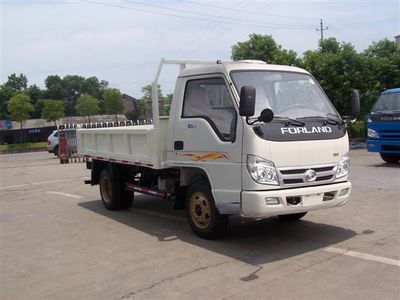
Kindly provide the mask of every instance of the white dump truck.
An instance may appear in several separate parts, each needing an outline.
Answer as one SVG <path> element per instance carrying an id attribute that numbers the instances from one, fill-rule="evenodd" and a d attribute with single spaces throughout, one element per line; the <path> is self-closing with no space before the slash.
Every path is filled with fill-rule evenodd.
<path id="1" fill-rule="evenodd" d="M 148 125 L 102 128 L 83 128 L 78 130 L 78 153 L 91 159 L 87 166 L 91 171 L 91 179 L 86 182 L 100 187 L 100 194 L 105 207 L 112 210 L 123 209 L 131 206 L 135 192 L 148 194 L 172 200 L 177 208 L 185 208 L 188 221 L 194 233 L 201 237 L 210 239 L 220 237 L 225 233 L 230 215 L 239 215 L 251 218 L 262 218 L 277 216 L 286 221 L 298 220 L 309 211 L 343 205 L 349 198 L 352 184 L 348 181 L 349 165 L 349 145 L 346 125 L 317 82 L 307 71 L 296 67 L 273 65 L 260 61 L 211 62 L 197 61 L 173 61 L 162 59 L 153 85 L 152 109 L 153 123 Z M 162 67 L 166 64 L 177 64 L 181 69 L 177 79 L 169 116 L 159 116 L 158 81 Z M 359 108 L 359 97 L 355 93 L 350 104 L 355 114 Z"/>

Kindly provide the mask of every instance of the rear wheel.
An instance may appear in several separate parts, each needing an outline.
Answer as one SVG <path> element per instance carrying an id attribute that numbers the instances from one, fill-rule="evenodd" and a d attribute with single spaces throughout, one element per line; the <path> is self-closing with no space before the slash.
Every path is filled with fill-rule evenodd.
<path id="1" fill-rule="evenodd" d="M 225 234 L 229 219 L 229 215 L 221 215 L 215 205 L 215 202 L 212 195 L 210 187 L 206 183 L 202 184 L 194 184 L 189 187 L 186 196 L 186 214 L 189 224 L 196 235 L 206 239 L 216 239 L 221 237 Z"/>
<path id="2" fill-rule="evenodd" d="M 105 207 L 110 210 L 116 210 L 129 208 L 132 204 L 133 200 L 133 192 L 125 190 L 124 187 L 123 182 L 117 178 L 111 175 L 110 170 L 106 168 L 102 170 L 100 176 L 99 185 L 101 198 Z"/>
<path id="3" fill-rule="evenodd" d="M 380 153 L 381 158 L 386 162 L 389 163 L 397 163 L 400 159 L 400 155 L 398 154 L 392 154 L 384 153 Z"/>
<path id="4" fill-rule="evenodd" d="M 278 216 L 281 220 L 286 221 L 296 221 L 300 219 L 306 215 L 308 213 L 306 212 L 302 213 L 298 213 L 292 214 L 280 215 Z"/>

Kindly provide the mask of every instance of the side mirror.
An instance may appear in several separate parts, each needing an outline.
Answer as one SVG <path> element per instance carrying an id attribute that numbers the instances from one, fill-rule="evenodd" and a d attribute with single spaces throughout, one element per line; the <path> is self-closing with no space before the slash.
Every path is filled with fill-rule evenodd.
<path id="1" fill-rule="evenodd" d="M 258 120 L 263 122 L 265 123 L 268 123 L 272 121 L 274 117 L 274 114 L 272 110 L 267 108 L 267 109 L 262 110 L 260 117 L 259 116 Z"/>
<path id="2" fill-rule="evenodd" d="M 357 118 L 360 113 L 360 102 L 359 91 L 353 88 L 351 97 L 350 110 L 351 122 L 355 122 Z"/>
<path id="3" fill-rule="evenodd" d="M 243 86 L 241 89 L 240 94 L 239 113 L 242 117 L 243 116 L 249 117 L 254 115 L 255 111 L 255 107 L 256 91 L 254 86 Z"/>

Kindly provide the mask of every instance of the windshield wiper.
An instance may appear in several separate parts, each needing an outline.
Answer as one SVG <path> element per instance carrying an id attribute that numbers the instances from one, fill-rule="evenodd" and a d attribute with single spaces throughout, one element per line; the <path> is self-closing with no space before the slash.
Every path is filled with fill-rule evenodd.
<path id="1" fill-rule="evenodd" d="M 337 115 L 329 113 L 325 116 L 310 116 L 297 118 L 297 120 L 308 120 L 312 119 L 316 120 L 320 120 L 326 124 L 336 125 L 340 124 L 342 125 L 346 123 L 343 120 L 339 119 Z M 330 115 L 334 117 L 334 118 L 327 116 Z"/>
<path id="2" fill-rule="evenodd" d="M 305 126 L 306 123 L 302 121 L 295 119 L 290 118 L 288 117 L 278 116 L 274 116 L 274 119 L 271 121 L 279 121 L 285 124 L 285 126 L 293 125 L 294 126 L 301 126 L 299 127 Z"/>

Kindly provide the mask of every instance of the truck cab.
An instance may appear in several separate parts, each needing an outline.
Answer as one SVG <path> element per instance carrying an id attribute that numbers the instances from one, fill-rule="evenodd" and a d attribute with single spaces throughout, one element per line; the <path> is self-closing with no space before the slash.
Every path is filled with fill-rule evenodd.
<path id="1" fill-rule="evenodd" d="M 383 92 L 382 92 L 367 118 L 368 135 L 367 146 L 369 152 L 378 152 L 383 160 L 389 163 L 397 163 L 400 159 L 400 88 L 393 89 L 389 89 Z"/>
<path id="2" fill-rule="evenodd" d="M 177 81 L 177 88 L 171 113 L 167 153 L 167 166 L 193 167 L 200 168 L 207 174 L 219 211 L 225 214 L 240 214 L 247 217 L 266 217 L 271 215 L 302 213 L 310 210 L 345 203 L 350 192 L 350 184 L 347 180 L 349 159 L 348 155 L 349 147 L 345 124 L 314 78 L 304 70 L 294 67 L 271 65 L 257 61 L 239 61 L 183 71 Z M 241 116 L 239 111 L 241 89 L 248 86 L 255 87 L 254 112 L 252 116 Z M 265 109 L 272 110 L 274 117 L 269 123 L 258 119 Z"/>

